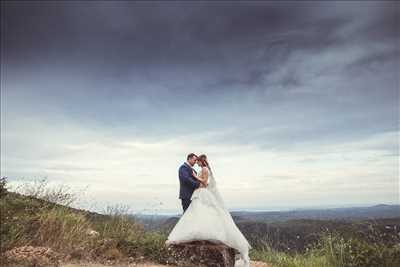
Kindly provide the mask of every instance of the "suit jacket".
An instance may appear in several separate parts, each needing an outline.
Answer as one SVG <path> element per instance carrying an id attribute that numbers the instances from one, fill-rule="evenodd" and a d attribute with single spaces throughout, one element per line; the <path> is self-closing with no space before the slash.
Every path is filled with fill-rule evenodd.
<path id="1" fill-rule="evenodd" d="M 200 183 L 197 179 L 193 177 L 193 170 L 188 164 L 184 163 L 179 169 L 179 176 L 180 186 L 179 199 L 190 199 L 195 189 L 199 187 Z"/>

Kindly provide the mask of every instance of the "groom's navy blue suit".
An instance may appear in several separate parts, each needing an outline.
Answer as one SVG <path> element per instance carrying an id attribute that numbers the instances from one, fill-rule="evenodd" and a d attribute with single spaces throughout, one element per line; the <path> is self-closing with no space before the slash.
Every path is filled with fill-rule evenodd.
<path id="1" fill-rule="evenodd" d="M 191 202 L 191 197 L 195 189 L 199 187 L 200 186 L 200 182 L 194 178 L 193 174 L 193 170 L 191 166 L 186 163 L 184 163 L 179 169 L 179 175 L 180 187 L 179 198 L 182 202 L 183 212 L 185 212 Z"/>

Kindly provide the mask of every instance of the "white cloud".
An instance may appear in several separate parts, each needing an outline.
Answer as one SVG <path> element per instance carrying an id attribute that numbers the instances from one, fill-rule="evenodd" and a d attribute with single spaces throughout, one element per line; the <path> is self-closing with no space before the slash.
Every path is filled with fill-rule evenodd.
<path id="1" fill-rule="evenodd" d="M 230 208 L 267 208 L 279 206 L 323 205 L 331 204 L 395 202 L 398 192 L 398 132 L 389 132 L 373 135 L 361 140 L 334 143 L 303 146 L 296 150 L 284 151 L 275 151 L 262 150 L 252 145 L 236 145 L 212 142 L 213 138 L 229 133 L 229 129 L 224 131 L 201 134 L 195 133 L 151 142 L 139 136 L 121 139 L 117 132 L 114 137 L 97 130 L 91 130 L 82 125 L 61 121 L 57 124 L 49 125 L 34 118 L 26 117 L 24 123 L 11 122 L 6 129 L 2 129 L 2 144 L 1 174 L 10 177 L 13 183 L 19 183 L 23 177 L 27 179 L 46 176 L 50 181 L 67 184 L 75 188 L 89 186 L 87 194 L 91 200 L 85 202 L 84 206 L 102 210 L 108 204 L 122 203 L 130 206 L 137 211 L 148 209 L 179 210 L 177 169 L 184 160 L 187 153 L 192 152 L 208 154 L 220 189 Z"/>

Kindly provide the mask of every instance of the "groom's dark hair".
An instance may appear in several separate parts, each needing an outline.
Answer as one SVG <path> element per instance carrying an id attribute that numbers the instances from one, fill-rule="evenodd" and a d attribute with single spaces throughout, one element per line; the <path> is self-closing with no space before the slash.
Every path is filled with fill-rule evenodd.
<path id="1" fill-rule="evenodd" d="M 197 157 L 197 155 L 193 153 L 191 153 L 187 155 L 187 160 L 188 160 L 193 157 Z"/>

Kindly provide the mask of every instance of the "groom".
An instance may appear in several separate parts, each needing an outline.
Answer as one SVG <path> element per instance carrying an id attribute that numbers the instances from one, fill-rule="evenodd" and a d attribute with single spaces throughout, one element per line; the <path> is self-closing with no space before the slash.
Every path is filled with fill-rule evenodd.
<path id="1" fill-rule="evenodd" d="M 181 199 L 183 210 L 183 214 L 189 206 L 191 202 L 191 197 L 193 193 L 196 188 L 200 187 L 200 182 L 194 178 L 193 173 L 194 169 L 192 168 L 197 161 L 197 157 L 194 153 L 190 153 L 187 157 L 187 161 L 179 168 L 179 176 L 180 186 L 179 199 Z"/>

